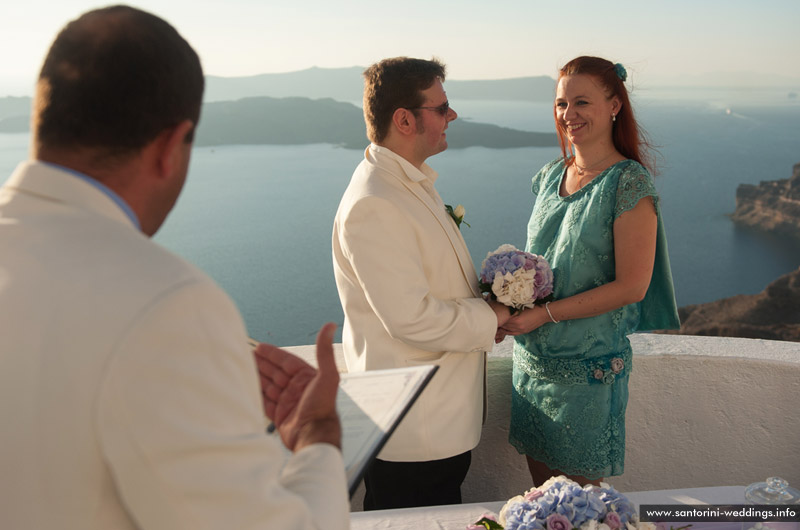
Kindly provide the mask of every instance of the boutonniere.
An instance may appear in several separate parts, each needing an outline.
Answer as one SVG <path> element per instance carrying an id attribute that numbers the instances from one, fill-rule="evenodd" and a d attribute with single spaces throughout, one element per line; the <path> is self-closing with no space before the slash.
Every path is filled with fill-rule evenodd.
<path id="1" fill-rule="evenodd" d="M 465 214 L 465 210 L 464 206 L 459 204 L 454 208 L 450 205 L 445 204 L 445 208 L 447 212 L 453 219 L 459 229 L 462 223 L 469 227 L 471 225 L 463 220 Z"/>

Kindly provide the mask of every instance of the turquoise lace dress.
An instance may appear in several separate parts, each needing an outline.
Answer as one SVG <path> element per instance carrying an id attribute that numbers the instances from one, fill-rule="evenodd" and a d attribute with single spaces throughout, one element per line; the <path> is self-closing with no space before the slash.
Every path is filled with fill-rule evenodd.
<path id="1" fill-rule="evenodd" d="M 627 335 L 637 330 L 674 328 L 679 326 L 666 243 L 656 189 L 648 171 L 635 161 L 626 160 L 613 165 L 570 196 L 560 197 L 559 190 L 565 167 L 563 159 L 556 159 L 540 170 L 533 179 L 533 191 L 537 196 L 528 227 L 527 251 L 545 256 L 554 271 L 554 299 L 562 299 L 612 281 L 615 273 L 613 222 L 624 212 L 631 209 L 644 197 L 652 196 L 658 217 L 657 248 L 652 281 L 644 300 L 595 317 L 546 324 L 530 333 L 515 337 L 510 442 L 520 452 L 563 472 L 594 478 L 623 474 L 625 446 L 625 413 L 628 397 L 628 381 L 632 363 L 632 351 Z"/>

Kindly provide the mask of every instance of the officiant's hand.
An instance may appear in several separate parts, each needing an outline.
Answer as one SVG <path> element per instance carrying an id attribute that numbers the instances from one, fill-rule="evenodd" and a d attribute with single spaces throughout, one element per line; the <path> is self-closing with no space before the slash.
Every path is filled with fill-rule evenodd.
<path id="1" fill-rule="evenodd" d="M 333 353 L 333 337 L 336 327 L 334 323 L 327 323 L 320 331 L 317 337 L 316 348 L 318 369 L 314 368 L 298 357 L 269 344 L 259 344 L 254 351 L 260 376 L 265 413 L 273 422 L 287 448 L 295 452 L 312 443 L 329 443 L 341 449 L 341 426 L 336 410 L 336 395 L 338 390 L 339 376 Z"/>
<path id="2" fill-rule="evenodd" d="M 527 333 L 537 328 L 550 321 L 543 306 L 535 306 L 532 308 L 526 309 L 516 314 L 506 321 L 497 332 L 503 331 L 506 335 L 519 335 Z"/>

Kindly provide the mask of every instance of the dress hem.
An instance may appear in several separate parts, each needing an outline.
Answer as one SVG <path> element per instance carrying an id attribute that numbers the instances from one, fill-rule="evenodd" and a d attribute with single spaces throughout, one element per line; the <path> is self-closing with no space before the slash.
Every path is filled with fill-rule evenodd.
<path id="1" fill-rule="evenodd" d="M 577 470 L 565 469 L 565 466 L 559 466 L 552 460 L 538 455 L 530 454 L 523 444 L 509 436 L 509 443 L 516 449 L 519 454 L 526 456 L 543 463 L 551 469 L 560 471 L 565 474 L 582 476 L 592 480 L 622 475 L 624 472 L 624 464 L 620 466 L 619 472 L 614 473 L 613 465 L 609 466 L 612 468 L 608 473 L 587 472 L 584 470 Z"/>

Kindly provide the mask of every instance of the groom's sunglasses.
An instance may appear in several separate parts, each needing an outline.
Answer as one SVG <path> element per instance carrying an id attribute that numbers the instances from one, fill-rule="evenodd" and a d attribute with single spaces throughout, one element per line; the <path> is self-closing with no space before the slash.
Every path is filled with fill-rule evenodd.
<path id="1" fill-rule="evenodd" d="M 442 116 L 447 116 L 450 108 L 449 101 L 445 101 L 444 103 L 438 106 L 423 106 L 412 108 L 406 110 L 415 110 L 419 109 L 432 110 L 436 112 Z"/>

